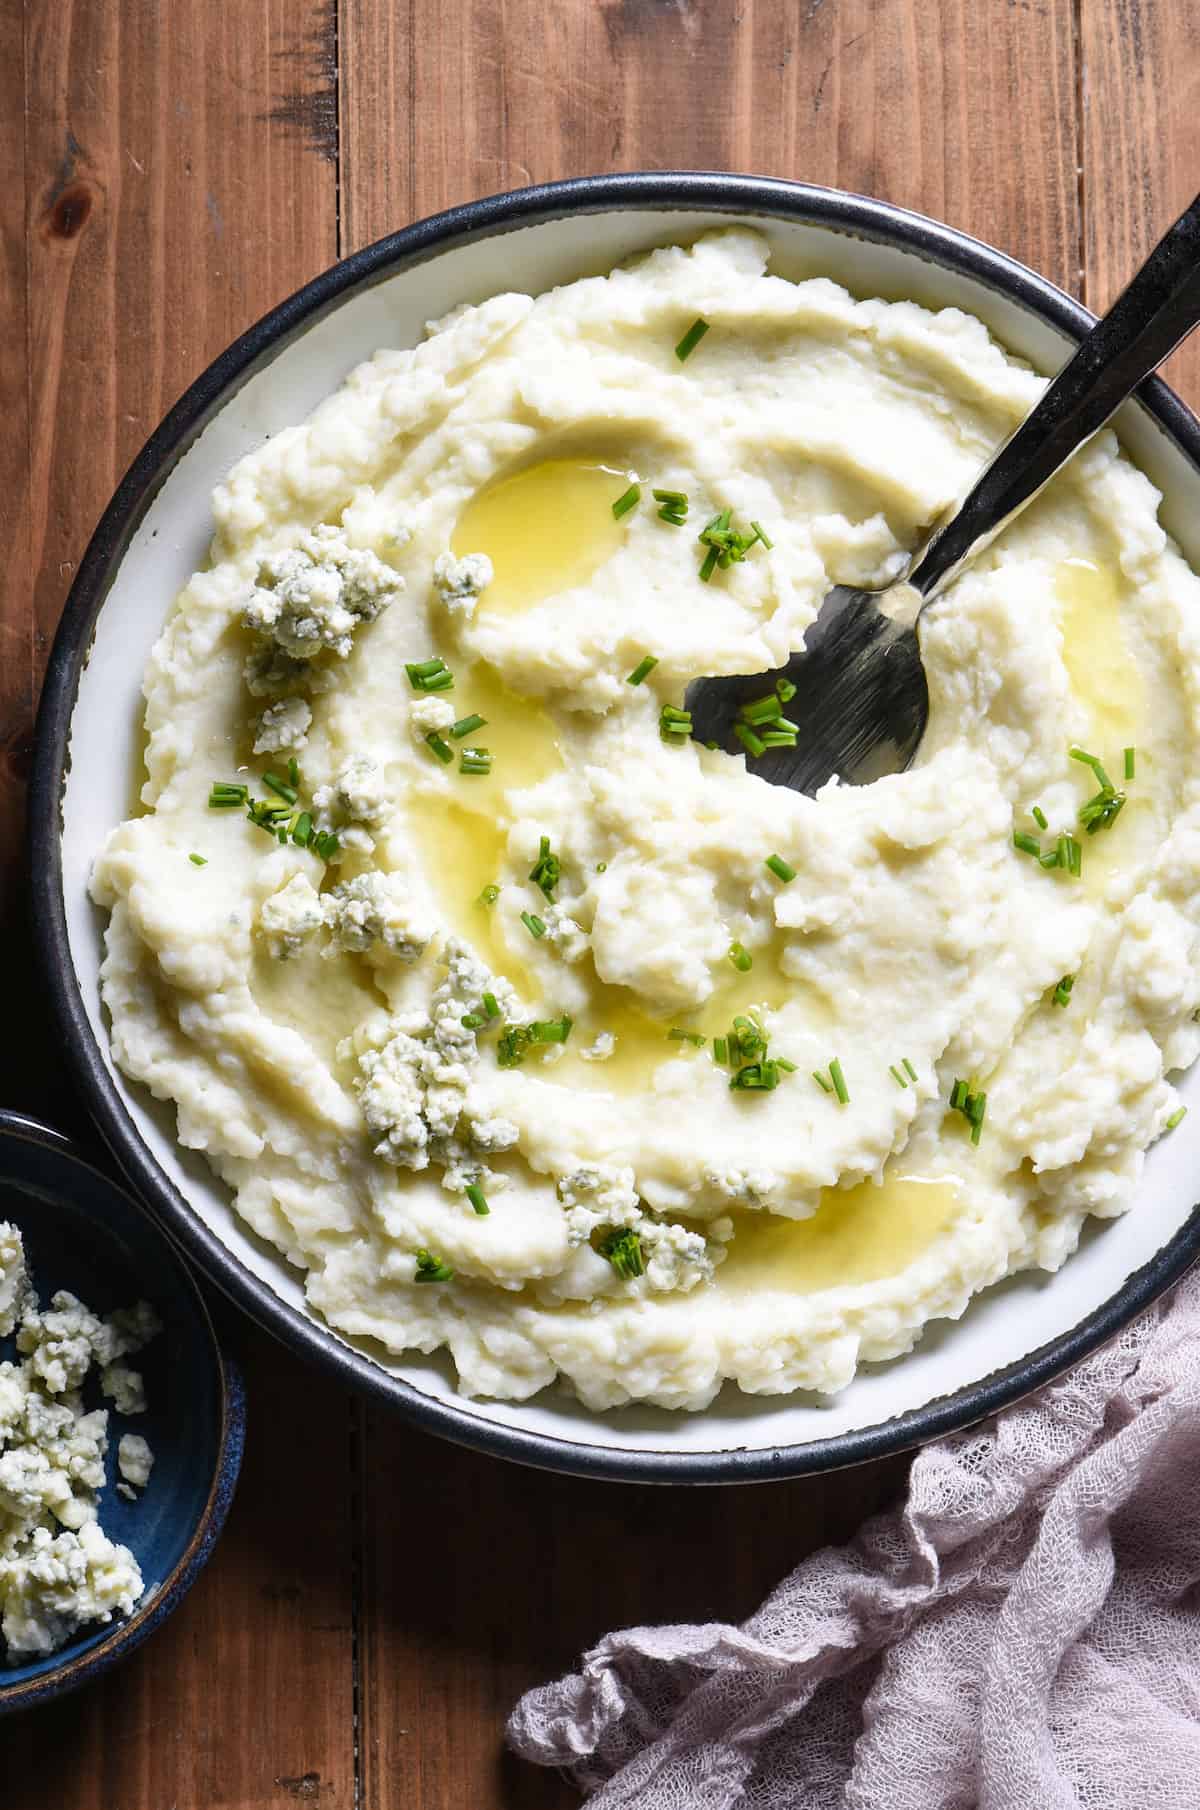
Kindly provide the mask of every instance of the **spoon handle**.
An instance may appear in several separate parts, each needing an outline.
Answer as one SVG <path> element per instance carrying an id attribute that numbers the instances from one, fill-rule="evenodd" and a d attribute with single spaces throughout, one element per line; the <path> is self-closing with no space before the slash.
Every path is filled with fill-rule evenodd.
<path id="1" fill-rule="evenodd" d="M 926 602 L 1038 494 L 1067 460 L 1096 433 L 1134 389 L 1200 322 L 1200 195 L 1167 232 L 1107 313 L 1098 321 L 1047 388 L 1030 414 L 1005 442 L 952 516 L 937 528 L 917 556 L 906 580 Z"/>

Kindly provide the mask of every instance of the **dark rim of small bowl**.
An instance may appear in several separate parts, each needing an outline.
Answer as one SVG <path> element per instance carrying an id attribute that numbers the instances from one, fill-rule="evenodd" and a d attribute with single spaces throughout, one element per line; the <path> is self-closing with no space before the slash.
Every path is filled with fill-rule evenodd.
<path id="1" fill-rule="evenodd" d="M 60 813 L 72 712 L 99 611 L 129 540 L 171 469 L 218 409 L 265 363 L 348 296 L 466 242 L 579 214 L 656 211 L 775 217 L 910 251 L 1015 301 L 1073 339 L 1086 333 L 1095 316 L 1056 286 L 988 245 L 928 218 L 870 198 L 772 178 L 709 172 L 662 172 L 578 178 L 481 199 L 415 223 L 339 262 L 275 308 L 220 355 L 174 405 L 127 471 L 93 536 L 73 583 L 51 654 L 39 714 L 29 805 L 35 941 L 68 1056 L 100 1129 L 129 1178 L 160 1208 L 178 1242 L 234 1300 L 295 1350 L 400 1411 L 416 1426 L 464 1445 L 532 1465 L 587 1477 L 660 1483 L 714 1484 L 784 1479 L 886 1457 L 977 1422 L 1032 1391 L 1106 1342 L 1188 1269 L 1200 1250 L 1200 1207 L 1157 1254 L 1075 1329 L 982 1381 L 879 1424 L 800 1444 L 694 1453 L 592 1444 L 497 1423 L 401 1380 L 284 1301 L 240 1262 L 192 1208 L 152 1156 L 121 1099 L 88 1020 L 72 959 L 62 885 Z M 1136 393 L 1149 414 L 1194 464 L 1200 467 L 1200 425 L 1163 381 L 1152 377 Z"/>
<path id="2" fill-rule="evenodd" d="M 210 1345 L 219 1383 L 220 1443 L 209 1493 L 188 1545 L 153 1596 L 93 1647 L 35 1679 L 7 1687 L 0 1665 L 0 1715 L 34 1707 L 78 1688 L 122 1660 L 154 1632 L 182 1601 L 209 1559 L 222 1530 L 234 1495 L 244 1445 L 245 1423 L 245 1390 L 238 1367 L 223 1355 L 205 1303 L 185 1262 L 143 1205 L 132 1199 L 130 1205 L 157 1231 L 193 1299 Z M 0 1109 L 0 1143 L 25 1142 L 89 1173 L 130 1200 L 127 1190 L 114 1178 L 99 1171 L 67 1136 L 21 1113 Z"/>

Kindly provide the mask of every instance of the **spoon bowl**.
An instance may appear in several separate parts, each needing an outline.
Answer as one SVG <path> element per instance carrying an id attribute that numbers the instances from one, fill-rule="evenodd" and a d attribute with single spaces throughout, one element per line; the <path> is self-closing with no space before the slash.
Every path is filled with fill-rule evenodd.
<path id="1" fill-rule="evenodd" d="M 749 753 L 756 775 L 812 796 L 833 777 L 859 785 L 908 767 L 917 752 L 928 718 L 928 689 L 915 627 L 914 594 L 903 584 L 878 592 L 836 586 L 827 595 L 799 650 L 783 666 L 761 673 L 694 680 L 685 696 L 694 738 L 734 754 Z M 773 746 L 756 755 L 736 734 L 742 710 L 773 691 L 780 697 L 785 718 L 800 726 L 795 746 Z"/>

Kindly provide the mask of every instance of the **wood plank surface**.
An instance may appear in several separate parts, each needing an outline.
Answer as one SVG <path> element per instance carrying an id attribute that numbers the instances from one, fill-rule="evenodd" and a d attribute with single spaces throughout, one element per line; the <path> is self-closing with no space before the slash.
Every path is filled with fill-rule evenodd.
<path id="1" fill-rule="evenodd" d="M 733 0 L 460 0 L 450 7 L 435 0 L 343 0 L 341 35 L 341 185 L 344 250 L 352 250 L 419 216 L 497 190 L 609 169 L 727 168 L 768 173 L 866 192 L 938 216 L 1012 251 L 1058 282 L 1074 289 L 1080 265 L 1072 5 L 1066 0 Z"/>
<path id="2" fill-rule="evenodd" d="M 4 878 L 11 893 L 20 817 L 19 785 L 35 687 L 65 593 L 90 531 L 127 463 L 177 395 L 240 330 L 336 256 L 336 174 L 327 130 L 331 12 L 306 0 L 214 7 L 201 0 L 56 1 L 27 8 L 3 8 L 1 148 L 24 156 L 24 219 L 7 186 L 2 240 L 5 284 L 18 308 L 27 284 L 29 321 L 0 346 L 4 396 L 28 394 L 31 426 L 25 437 L 16 403 L 0 444 L 6 509 L 16 504 L 0 617 L 0 800 Z M 170 1624 L 103 1685 L 6 1726 L 0 1738 L 0 1798 L 9 1810 L 165 1810 L 172 1805 L 249 1810 L 305 1797 L 350 1806 L 354 1797 L 350 1408 L 343 1394 L 240 1321 L 232 1337 L 245 1356 L 251 1424 L 243 1480 L 218 1556 Z M 49 1039 L 33 1061 L 23 1048 L 0 1097 L 76 1128 Z M 8 973 L 29 971 L 10 917 L 4 933 Z M 13 450 L 25 442 L 23 471 Z"/>
<path id="3" fill-rule="evenodd" d="M 1197 53 L 1197 10 L 1190 0 L 1080 0 L 1081 171 L 1084 200 L 1085 298 L 1094 311 L 1108 306 L 1164 231 L 1200 191 L 1200 57 Z M 1200 340 L 1195 337 L 1164 365 L 1162 373 L 1194 408 L 1200 407 Z"/>
<path id="4" fill-rule="evenodd" d="M 1197 69 L 1184 0 L 494 0 L 173 0 L 16 0 L 0 13 L 0 264 L 8 331 L 0 342 L 0 508 L 8 563 L 0 580 L 0 909 L 10 970 L 27 970 L 17 880 L 21 788 L 36 681 L 74 565 L 119 473 L 172 398 L 240 329 L 333 258 L 441 206 L 508 187 L 603 169 L 737 167 L 860 189 L 935 214 L 1013 252 L 1067 287 L 1101 303 L 1188 195 L 1197 160 Z M 569 1667 L 583 1647 L 620 1622 L 743 1615 L 807 1551 L 848 1534 L 902 1485 L 904 1460 L 807 1483 L 688 1493 L 557 1479 L 459 1451 L 359 1406 L 231 1316 L 250 1379 L 252 1425 L 244 1479 L 225 1540 L 190 1599 L 165 1630 L 103 1687 L 4 1728 L 0 1758 L 4 1810 L 166 1810 L 172 1805 L 250 1810 L 297 1801 L 376 1810 L 528 1810 L 577 1801 L 559 1782 L 503 1756 L 501 1726 L 519 1690 Z M 0 1100 L 72 1120 L 49 1040 L 17 1064 L 0 1055 Z"/>

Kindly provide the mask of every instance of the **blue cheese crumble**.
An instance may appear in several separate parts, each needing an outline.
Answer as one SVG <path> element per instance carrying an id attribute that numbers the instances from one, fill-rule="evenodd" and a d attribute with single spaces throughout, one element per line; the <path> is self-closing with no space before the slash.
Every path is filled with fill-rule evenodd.
<path id="1" fill-rule="evenodd" d="M 70 1640 L 81 1627 L 132 1613 L 145 1588 L 140 1568 L 128 1548 L 109 1539 L 98 1522 L 98 1504 L 105 1481 L 109 1412 L 105 1408 L 84 1409 L 82 1389 L 95 1368 L 103 1390 L 124 1414 L 143 1411 L 146 1395 L 140 1374 L 123 1362 L 162 1329 L 156 1315 L 146 1303 L 101 1319 L 68 1291 L 57 1292 L 43 1311 L 30 1282 L 21 1235 L 14 1225 L 0 1223 L 0 1338 L 16 1334 L 17 1361 L 0 1362 L 0 1629 L 10 1663 L 48 1655 Z M 135 1476 L 148 1480 L 154 1456 L 141 1436 L 127 1435 L 121 1440 L 123 1475 L 127 1456 Z"/>
<path id="2" fill-rule="evenodd" d="M 448 551 L 435 559 L 433 571 L 434 586 L 448 612 L 469 621 L 474 614 L 480 594 L 493 581 L 494 571 L 490 558 L 485 553 L 472 553 L 458 559 Z"/>
<path id="3" fill-rule="evenodd" d="M 375 620 L 404 586 L 400 576 L 368 549 L 351 548 L 341 527 L 321 525 L 295 545 L 278 551 L 260 562 L 256 583 L 243 611 L 243 625 L 273 643 L 295 661 L 309 660 L 326 649 L 343 659 L 349 655 L 355 631 L 363 623 Z"/>

